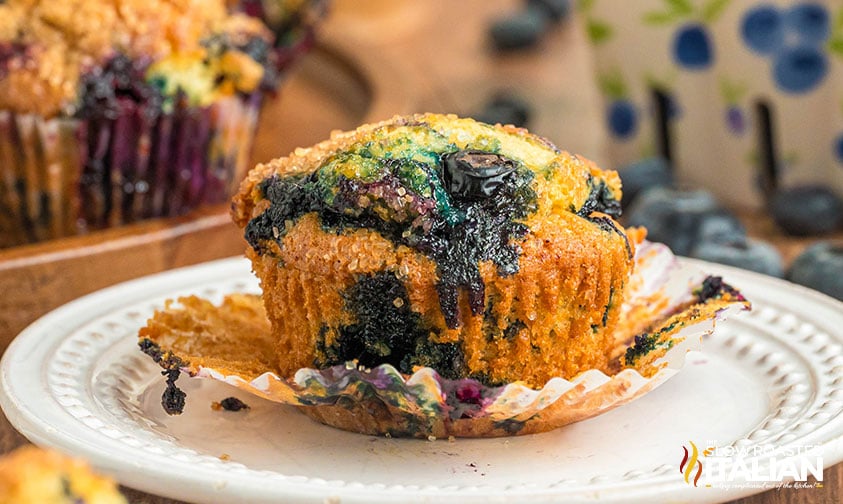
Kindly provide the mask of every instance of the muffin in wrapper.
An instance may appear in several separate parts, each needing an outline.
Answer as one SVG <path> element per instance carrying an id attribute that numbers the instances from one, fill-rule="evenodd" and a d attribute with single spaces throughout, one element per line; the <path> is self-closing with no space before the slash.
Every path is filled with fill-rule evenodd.
<path id="1" fill-rule="evenodd" d="M 441 377 L 433 368 L 420 368 L 411 375 L 402 374 L 390 364 L 365 369 L 352 362 L 323 369 L 303 368 L 290 377 L 282 377 L 277 369 L 269 324 L 259 296 L 251 294 L 231 294 L 218 306 L 197 297 L 182 298 L 156 313 L 140 332 L 140 347 L 168 371 L 168 386 L 162 398 L 162 406 L 173 414 L 185 406 L 185 397 L 175 383 L 181 371 L 195 377 L 218 380 L 268 400 L 293 405 L 312 418 L 327 425 L 354 432 L 400 437 L 496 437 L 544 432 L 601 414 L 635 399 L 659 386 L 681 369 L 687 351 L 700 349 L 702 336 L 714 330 L 715 321 L 750 305 L 740 294 L 716 277 L 711 277 L 678 262 L 664 245 L 646 242 L 638 248 L 632 291 L 622 308 L 622 317 L 612 350 L 614 371 L 587 370 L 569 379 L 554 377 L 537 390 L 518 382 L 492 387 L 470 378 L 453 380 Z"/>
<path id="2" fill-rule="evenodd" d="M 118 4 L 96 0 L 79 0 L 58 4 L 12 0 L 0 6 L 0 210 L 0 246 L 10 246 L 84 233 L 148 218 L 183 214 L 201 204 L 226 202 L 245 173 L 263 94 L 276 90 L 279 78 L 271 33 L 256 20 L 240 14 L 228 14 L 224 0 L 134 1 Z"/>
<path id="3" fill-rule="evenodd" d="M 546 140 L 510 126 L 492 126 L 453 116 L 429 114 L 395 118 L 345 133 L 252 170 L 233 201 L 233 218 L 245 231 L 248 255 L 261 282 L 262 296 L 235 295 L 218 307 L 193 297 L 157 313 L 140 332 L 142 349 L 167 369 L 168 385 L 162 403 L 169 412 L 179 413 L 185 398 L 174 382 L 181 372 L 221 379 L 268 398 L 294 404 L 320 422 L 359 432 L 408 436 L 491 436 L 542 431 L 597 414 L 656 386 L 680 366 L 690 331 L 732 305 L 747 306 L 741 294 L 720 280 L 675 269 L 669 250 L 643 241 L 643 230 L 623 230 L 614 219 L 619 214 L 620 186 L 616 175 L 558 149 Z"/>

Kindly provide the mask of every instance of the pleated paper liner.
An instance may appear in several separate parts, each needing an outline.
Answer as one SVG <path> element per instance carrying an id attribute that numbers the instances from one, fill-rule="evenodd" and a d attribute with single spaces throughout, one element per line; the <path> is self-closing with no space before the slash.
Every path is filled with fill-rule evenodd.
<path id="1" fill-rule="evenodd" d="M 598 415 L 639 397 L 665 382 L 683 367 L 687 351 L 699 349 L 703 335 L 713 331 L 716 320 L 736 310 L 749 308 L 749 302 L 720 278 L 707 276 L 693 267 L 678 262 L 665 245 L 644 242 L 636 255 L 636 265 L 611 354 L 613 365 L 609 370 L 591 369 L 570 379 L 552 378 L 538 391 L 514 382 L 500 387 L 487 386 L 473 379 L 447 380 L 430 368 L 420 368 L 408 377 L 387 364 L 364 370 L 351 362 L 321 370 L 302 368 L 292 377 L 279 376 L 274 370 L 275 355 L 261 299 L 257 295 L 231 294 L 218 306 L 197 297 L 182 298 L 157 313 L 140 332 L 140 347 L 166 369 L 168 385 L 161 403 L 172 414 L 184 407 L 184 395 L 175 383 L 180 373 L 222 381 L 268 400 L 293 405 L 313 419 L 338 428 L 367 434 L 412 437 L 494 437 L 542 432 Z"/>
<path id="2" fill-rule="evenodd" d="M 0 247 L 47 240 L 125 224 L 148 218 L 181 215 L 201 204 L 225 202 L 245 175 L 262 96 L 257 93 L 223 98 L 206 107 L 178 105 L 171 111 L 163 111 L 159 104 L 137 103 L 128 99 L 120 100 L 116 116 L 86 119 L 50 118 L 0 110 Z"/>

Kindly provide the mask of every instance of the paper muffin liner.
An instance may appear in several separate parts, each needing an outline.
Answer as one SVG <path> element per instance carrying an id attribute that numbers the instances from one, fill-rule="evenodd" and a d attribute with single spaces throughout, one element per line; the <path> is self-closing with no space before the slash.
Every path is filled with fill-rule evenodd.
<path id="1" fill-rule="evenodd" d="M 388 364 L 365 370 L 352 362 L 320 370 L 303 368 L 287 379 L 268 369 L 262 372 L 261 364 L 236 362 L 221 350 L 214 354 L 215 343 L 205 346 L 206 351 L 196 353 L 203 342 L 189 339 L 182 333 L 161 333 L 149 339 L 150 332 L 141 330 L 141 348 L 167 370 L 168 386 L 161 403 L 172 413 L 184 404 L 184 396 L 174 383 L 180 372 L 221 381 L 262 398 L 295 406 L 316 421 L 346 430 L 368 434 L 413 437 L 494 437 L 542 432 L 597 415 L 635 399 L 665 382 L 682 368 L 687 351 L 699 349 L 703 335 L 713 331 L 716 320 L 737 309 L 749 309 L 748 301 L 719 277 L 708 277 L 689 265 L 678 263 L 665 245 L 644 242 L 638 249 L 635 268 L 613 351 L 617 369 L 609 373 L 594 368 L 569 379 L 553 378 L 537 391 L 516 382 L 493 388 L 470 378 L 455 380 L 444 379 L 432 368 L 420 368 L 411 375 L 404 375 Z M 213 342 L 219 335 L 207 330 L 195 336 Z M 167 314 L 159 311 L 155 316 L 166 324 Z M 250 302 L 259 303 L 257 295 Z"/>
<path id="2" fill-rule="evenodd" d="M 160 105 L 121 100 L 113 117 L 84 119 L 54 118 L 0 111 L 0 208 L 4 217 L 0 220 L 1 246 L 8 246 L 78 234 L 148 218 L 181 215 L 203 203 L 225 203 L 245 175 L 262 96 L 257 92 L 246 96 L 232 96 L 220 99 L 207 107 L 175 106 L 171 112 L 162 111 Z"/>

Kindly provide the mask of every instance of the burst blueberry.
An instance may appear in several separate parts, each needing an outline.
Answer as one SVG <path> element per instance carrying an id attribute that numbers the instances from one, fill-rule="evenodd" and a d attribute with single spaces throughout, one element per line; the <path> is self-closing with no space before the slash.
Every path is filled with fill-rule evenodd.
<path id="1" fill-rule="evenodd" d="M 607 112 L 607 120 L 610 130 L 614 136 L 624 139 L 633 136 L 637 129 L 638 118 L 638 114 L 634 105 L 628 101 L 624 100 L 618 100 L 611 103 Z"/>
<path id="2" fill-rule="evenodd" d="M 802 41 L 807 44 L 818 45 L 823 43 L 830 36 L 830 24 L 829 15 L 826 9 L 823 5 L 816 3 L 805 3 L 794 6 L 784 14 L 784 23 L 787 28 L 798 34 Z"/>
<path id="3" fill-rule="evenodd" d="M 713 61 L 713 51 L 709 36 L 704 26 L 699 24 L 690 24 L 683 27 L 676 33 L 673 44 L 674 58 L 679 65 L 689 69 L 703 69 L 709 67 Z"/>
<path id="4" fill-rule="evenodd" d="M 787 92 L 799 94 L 808 92 L 820 84 L 828 72 L 828 61 L 826 55 L 819 49 L 804 45 L 787 48 L 776 54 L 773 66 L 773 75 L 776 85 L 781 89 Z"/>
<path id="5" fill-rule="evenodd" d="M 785 37 L 784 23 L 780 12 L 776 7 L 769 5 L 762 5 L 748 11 L 741 22 L 741 36 L 748 47 L 761 54 L 771 54 L 780 48 L 783 44 Z"/>

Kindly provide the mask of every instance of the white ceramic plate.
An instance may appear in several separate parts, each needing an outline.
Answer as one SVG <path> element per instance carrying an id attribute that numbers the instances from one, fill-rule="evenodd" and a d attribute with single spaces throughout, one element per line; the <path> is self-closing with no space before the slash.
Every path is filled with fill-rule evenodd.
<path id="1" fill-rule="evenodd" d="M 814 446 L 826 467 L 843 460 L 843 303 L 775 279 L 717 265 L 695 262 L 704 270 L 721 274 L 754 301 L 755 309 L 727 320 L 704 344 L 704 353 L 690 355 L 684 369 L 667 383 L 642 398 L 599 417 L 544 434 L 504 439 L 415 440 L 380 438 L 344 432 L 316 424 L 292 408 L 251 397 L 218 381 L 181 379 L 179 383 L 189 395 L 185 414 L 169 418 L 158 403 L 164 385 L 159 368 L 136 348 L 136 331 L 166 298 L 192 293 L 218 300 L 227 292 L 258 289 L 244 259 L 229 259 L 139 279 L 89 295 L 48 314 L 22 333 L 3 356 L 1 406 L 14 426 L 35 443 L 52 446 L 90 460 L 95 467 L 128 486 L 154 494 L 195 502 L 485 502 L 546 501 L 653 502 L 660 501 L 715 502 L 763 491 L 748 485 L 732 488 L 687 484 L 679 468 L 686 447 L 714 445 L 748 453 L 757 446 L 775 449 L 755 457 L 762 466 L 796 447 Z M 234 394 L 252 407 L 242 412 L 213 411 L 209 405 Z"/>

